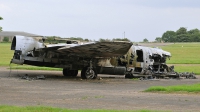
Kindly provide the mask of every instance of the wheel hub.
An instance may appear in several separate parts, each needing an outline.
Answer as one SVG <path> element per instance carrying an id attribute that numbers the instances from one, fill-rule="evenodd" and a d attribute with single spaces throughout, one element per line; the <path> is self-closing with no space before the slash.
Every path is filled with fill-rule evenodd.
<path id="1" fill-rule="evenodd" d="M 95 73 L 92 69 L 88 69 L 85 74 L 86 78 L 88 79 L 92 79 L 94 77 Z"/>

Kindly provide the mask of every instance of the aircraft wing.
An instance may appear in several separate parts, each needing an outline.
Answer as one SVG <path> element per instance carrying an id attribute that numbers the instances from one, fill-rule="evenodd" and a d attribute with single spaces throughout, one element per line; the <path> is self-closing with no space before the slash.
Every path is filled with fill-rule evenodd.
<path id="1" fill-rule="evenodd" d="M 64 47 L 62 47 L 58 48 L 55 52 L 57 52 L 63 55 L 69 55 L 83 57 L 109 57 L 120 56 L 126 54 L 132 45 L 132 43 L 128 42 L 93 42 L 95 43 L 90 43 L 79 45 L 71 45 L 69 44 Z"/>

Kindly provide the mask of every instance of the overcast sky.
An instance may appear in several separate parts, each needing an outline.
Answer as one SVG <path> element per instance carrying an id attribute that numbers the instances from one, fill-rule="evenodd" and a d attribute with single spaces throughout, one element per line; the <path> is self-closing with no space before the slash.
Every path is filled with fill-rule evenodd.
<path id="1" fill-rule="evenodd" d="M 185 27 L 189 30 L 197 28 L 200 29 L 200 0 L 0 0 L 0 15 L 4 20 L 0 21 L 0 25 L 4 31 L 21 31 L 47 36 L 74 37 L 78 37 L 87 38 L 93 40 L 99 40 L 99 38 L 109 39 L 116 38 L 123 38 L 125 33 L 125 37 L 135 42 L 143 41 L 144 38 L 146 38 L 150 41 L 154 41 L 156 37 L 161 37 L 164 32 L 168 30 L 176 31 L 181 27 Z"/>

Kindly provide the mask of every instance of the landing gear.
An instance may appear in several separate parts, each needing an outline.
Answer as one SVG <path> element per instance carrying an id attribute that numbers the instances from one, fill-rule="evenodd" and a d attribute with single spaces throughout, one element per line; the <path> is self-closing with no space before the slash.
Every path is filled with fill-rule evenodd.
<path id="1" fill-rule="evenodd" d="M 88 66 L 83 68 L 81 72 L 81 78 L 84 79 L 96 79 L 97 78 L 97 74 L 96 70 L 93 66 L 92 61 L 90 61 L 90 65 L 88 68 Z"/>
<path id="2" fill-rule="evenodd" d="M 84 67 L 81 72 L 81 78 L 84 79 L 96 79 L 97 78 L 97 74 L 95 69 L 91 69 L 90 67 Z"/>
<path id="3" fill-rule="evenodd" d="M 69 76 L 76 77 L 78 74 L 78 70 L 69 70 L 64 68 L 63 71 L 63 75 L 65 76 Z"/>

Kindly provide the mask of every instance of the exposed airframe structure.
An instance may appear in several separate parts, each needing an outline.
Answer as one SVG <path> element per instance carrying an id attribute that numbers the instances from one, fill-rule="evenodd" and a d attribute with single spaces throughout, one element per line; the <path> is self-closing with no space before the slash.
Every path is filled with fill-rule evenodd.
<path id="1" fill-rule="evenodd" d="M 126 78 L 143 78 L 147 79 L 152 78 L 167 78 L 165 77 L 172 78 L 178 78 L 182 77 L 189 78 L 196 78 L 194 73 L 188 73 L 190 72 L 183 73 L 179 73 L 174 71 L 174 66 L 169 66 L 166 64 L 166 60 L 171 58 L 171 53 L 163 50 L 159 48 L 143 47 L 145 46 L 132 45 L 132 46 L 126 54 L 122 56 L 116 58 L 116 57 L 106 60 L 102 59 L 98 64 L 100 66 L 104 66 L 99 68 L 101 74 L 125 75 Z"/>

